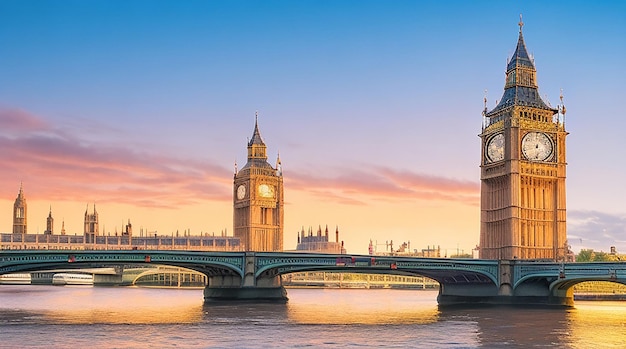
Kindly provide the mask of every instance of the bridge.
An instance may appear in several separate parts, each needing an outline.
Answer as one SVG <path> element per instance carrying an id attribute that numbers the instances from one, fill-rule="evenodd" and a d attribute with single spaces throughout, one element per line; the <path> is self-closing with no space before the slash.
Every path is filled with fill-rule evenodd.
<path id="1" fill-rule="evenodd" d="M 569 263 L 537 262 L 521 260 L 492 260 L 424 258 L 386 256 L 318 254 L 279 252 L 222 252 L 139 250 L 56 251 L 50 250 L 10 250 L 0 252 L 0 274 L 58 269 L 78 269 L 122 265 L 154 264 L 186 268 L 205 274 L 209 280 L 204 292 L 205 301 L 224 300 L 287 301 L 287 293 L 281 282 L 281 275 L 297 272 L 314 271 L 423 276 L 436 280 L 440 285 L 438 299 L 439 305 L 474 304 L 528 304 L 569 306 L 573 304 L 573 285 L 587 281 L 607 281 L 626 284 L 626 263 Z"/>

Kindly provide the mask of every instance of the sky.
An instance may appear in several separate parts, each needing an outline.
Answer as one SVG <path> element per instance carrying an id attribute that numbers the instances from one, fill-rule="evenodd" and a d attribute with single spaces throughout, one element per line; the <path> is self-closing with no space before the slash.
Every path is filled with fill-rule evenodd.
<path id="1" fill-rule="evenodd" d="M 524 40 L 535 60 L 540 96 L 556 107 L 562 88 L 567 114 L 567 236 L 574 252 L 588 248 L 626 252 L 626 164 L 625 109 L 626 3 L 617 1 L 246 1 L 58 1 L 0 0 L 0 232 L 12 231 L 12 207 L 22 182 L 28 205 L 28 231 L 43 233 L 51 209 L 58 235 L 62 221 L 68 234 L 83 234 L 84 211 L 96 204 L 102 234 L 115 233 L 130 219 L 134 228 L 165 234 L 184 231 L 232 235 L 233 164 L 245 165 L 247 141 L 252 135 L 256 113 L 271 165 L 280 153 L 284 176 L 285 217 L 284 248 L 295 249 L 299 229 L 337 227 L 349 253 L 366 253 L 370 239 L 383 251 L 387 242 L 410 242 L 412 250 L 439 246 L 445 255 L 470 251 L 479 243 L 480 139 L 484 95 L 491 110 L 502 96 L 507 58 L 514 53 L 522 13 Z"/>

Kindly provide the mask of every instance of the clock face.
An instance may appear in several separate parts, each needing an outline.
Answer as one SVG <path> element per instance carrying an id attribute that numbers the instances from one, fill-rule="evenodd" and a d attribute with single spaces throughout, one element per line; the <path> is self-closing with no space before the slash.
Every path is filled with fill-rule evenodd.
<path id="1" fill-rule="evenodd" d="M 237 189 L 237 199 L 242 200 L 244 197 L 245 199 L 246 189 L 245 185 L 239 185 Z"/>
<path id="2" fill-rule="evenodd" d="M 504 147 L 505 141 L 503 133 L 499 133 L 489 139 L 487 144 L 487 148 L 486 155 L 489 162 L 495 162 L 500 161 L 504 159 Z"/>
<path id="3" fill-rule="evenodd" d="M 270 185 L 266 184 L 260 184 L 258 187 L 258 192 L 259 196 L 266 198 L 273 198 L 274 196 L 274 187 Z"/>
<path id="4" fill-rule="evenodd" d="M 553 142 L 547 134 L 540 132 L 529 132 L 522 138 L 521 149 L 522 147 L 522 152 L 525 158 L 531 161 L 546 161 L 552 156 L 553 152 Z"/>

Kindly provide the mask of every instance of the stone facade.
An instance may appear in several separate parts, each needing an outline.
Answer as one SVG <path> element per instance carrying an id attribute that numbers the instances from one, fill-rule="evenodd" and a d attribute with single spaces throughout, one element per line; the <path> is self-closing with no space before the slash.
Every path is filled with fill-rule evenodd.
<path id="1" fill-rule="evenodd" d="M 527 52 L 522 33 L 523 24 L 520 20 L 520 30 L 516 50 L 507 65 L 504 94 L 494 110 L 488 111 L 485 103 L 483 126 L 480 136 L 482 145 L 481 162 L 481 207 L 480 258 L 491 259 L 538 259 L 563 260 L 567 254 L 565 182 L 566 176 L 565 108 L 562 102 L 557 108 L 552 108 L 539 97 L 534 61 Z"/>
<path id="2" fill-rule="evenodd" d="M 309 227 L 308 234 L 305 233 L 304 226 L 298 236 L 296 250 L 298 252 L 332 253 L 333 254 L 345 254 L 346 250 L 344 247 L 343 241 L 339 242 L 339 232 L 338 227 L 336 227 L 335 236 L 335 242 L 329 241 L 329 231 L 327 225 L 323 234 L 322 233 L 321 225 L 319 226 L 316 234 L 313 234 L 313 229 Z"/>
<path id="3" fill-rule="evenodd" d="M 84 231 L 85 243 L 94 243 L 96 238 L 99 234 L 99 221 L 98 214 L 94 203 L 93 214 L 88 213 L 88 206 L 85 212 L 84 221 Z"/>

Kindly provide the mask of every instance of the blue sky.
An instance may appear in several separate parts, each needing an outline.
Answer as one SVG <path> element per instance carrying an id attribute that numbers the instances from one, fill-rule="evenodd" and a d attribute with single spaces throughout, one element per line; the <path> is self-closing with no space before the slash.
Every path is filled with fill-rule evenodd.
<path id="1" fill-rule="evenodd" d="M 95 202 L 112 227 L 131 217 L 136 224 L 167 232 L 175 230 L 212 231 L 232 228 L 232 171 L 234 162 L 244 163 L 246 139 L 251 136 L 256 110 L 272 164 L 279 151 L 285 173 L 286 220 L 285 247 L 295 246 L 295 233 L 301 226 L 338 225 L 350 251 L 365 253 L 369 239 L 411 241 L 415 249 L 430 244 L 470 249 L 478 242 L 480 129 L 485 89 L 490 109 L 502 95 L 506 60 L 515 50 L 520 12 L 523 16 L 526 45 L 535 58 L 541 95 L 555 106 L 563 88 L 568 130 L 568 234 L 574 248 L 608 249 L 612 245 L 626 252 L 626 187 L 621 183 L 626 167 L 620 157 L 626 148 L 623 106 L 626 46 L 626 5 L 620 2 L 554 1 L 474 1 L 22 1 L 0 0 L 0 134 L 2 138 L 0 197 L 0 231 L 11 231 L 11 205 L 23 180 L 28 200 L 31 225 L 44 226 L 49 206 L 72 229 L 80 230 L 84 204 Z M 458 218 L 443 225 L 431 220 L 437 215 Z M 156 212 L 164 221 L 151 221 Z"/>

